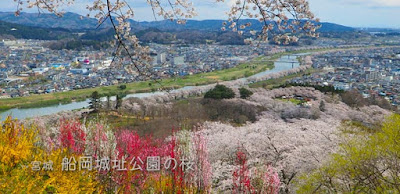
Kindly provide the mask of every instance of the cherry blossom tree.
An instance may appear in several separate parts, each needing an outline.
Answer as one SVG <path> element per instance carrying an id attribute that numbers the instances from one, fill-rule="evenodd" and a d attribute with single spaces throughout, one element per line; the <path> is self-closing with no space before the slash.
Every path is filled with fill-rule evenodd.
<path id="1" fill-rule="evenodd" d="M 180 130 L 166 139 L 157 140 L 150 137 L 140 137 L 137 133 L 127 130 L 115 131 L 107 124 L 106 120 L 82 121 L 71 119 L 62 119 L 56 122 L 51 119 L 36 119 L 31 121 L 38 127 L 39 141 L 37 145 L 43 146 L 48 153 L 54 148 L 68 148 L 72 153 L 83 154 L 91 156 L 103 155 L 107 156 L 116 155 L 118 160 L 125 156 L 127 161 L 139 156 L 143 158 L 153 155 L 158 155 L 162 158 L 174 157 L 178 159 L 183 158 L 194 161 L 193 171 L 185 174 L 178 170 L 166 174 L 168 184 L 173 182 L 179 189 L 183 185 L 188 184 L 201 191 L 234 191 L 233 185 L 240 183 L 237 178 L 248 176 L 252 178 L 251 184 L 258 192 L 260 187 L 269 191 L 263 193 L 275 193 L 279 191 L 289 192 L 294 190 L 293 183 L 298 180 L 299 175 L 319 167 L 326 159 L 329 154 L 337 151 L 338 145 L 343 143 L 342 134 L 344 122 L 351 121 L 363 122 L 368 125 L 382 122 L 385 117 L 392 113 L 377 106 L 367 106 L 356 109 L 338 101 L 332 100 L 314 88 L 302 87 L 290 87 L 270 90 L 260 89 L 251 89 L 254 93 L 249 99 L 231 99 L 224 102 L 231 104 L 246 104 L 254 106 L 262 106 L 264 109 L 255 122 L 238 126 L 217 122 L 207 122 L 198 127 L 194 131 Z M 317 109 L 320 101 L 325 100 L 325 111 L 319 113 L 321 117 L 315 118 L 296 118 L 284 120 L 281 116 L 283 111 L 301 109 L 293 103 L 275 99 L 283 96 L 298 95 L 313 99 L 311 103 Z M 127 174 L 114 172 L 111 179 L 101 173 L 101 178 L 117 184 L 122 188 L 132 192 L 135 187 L 143 189 L 141 180 L 154 178 L 149 174 Z M 125 103 L 132 103 L 131 109 L 140 111 L 148 106 L 160 106 L 165 104 L 165 100 L 156 100 L 152 97 L 144 100 L 138 99 L 130 99 Z M 246 158 L 245 168 L 239 165 L 244 163 L 237 162 L 238 146 L 245 155 L 239 155 Z M 174 95 L 166 95 L 165 99 L 174 99 Z M 254 182 L 254 175 L 263 179 Z M 231 175 L 236 171 L 238 175 L 236 179 Z M 67 116 L 70 114 L 61 114 L 55 117 Z M 124 188 L 129 184 L 133 188 Z M 157 99 L 165 98 L 158 95 Z M 347 131 L 353 130 L 346 127 Z"/>
<path id="2" fill-rule="evenodd" d="M 356 121 L 362 121 L 368 124 L 380 123 L 386 115 L 390 115 L 390 112 L 376 106 L 364 107 L 357 110 L 350 107 L 343 103 L 339 103 L 326 101 L 326 112 L 319 112 L 320 118 L 311 118 L 289 119 L 285 120 L 281 118 L 281 113 L 288 110 L 301 109 L 292 103 L 279 100 L 274 100 L 274 98 L 283 96 L 296 95 L 306 96 L 314 99 L 313 106 L 317 107 L 320 100 L 326 99 L 326 96 L 313 88 L 299 87 L 290 87 L 271 90 L 259 89 L 251 90 L 255 93 L 246 101 L 253 104 L 265 107 L 265 112 L 259 116 L 258 121 L 237 127 L 222 123 L 216 122 L 206 122 L 201 132 L 208 140 L 209 156 L 213 171 L 214 187 L 221 190 L 231 190 L 234 181 L 231 176 L 237 167 L 232 156 L 236 154 L 238 145 L 242 145 L 246 151 L 248 168 L 252 170 L 261 164 L 266 166 L 270 165 L 278 171 L 282 191 L 292 191 L 293 187 L 293 183 L 301 173 L 309 171 L 322 164 L 328 154 L 333 153 L 341 142 L 340 133 L 343 121 L 356 119 Z M 239 103 L 239 101 L 229 101 L 232 103 Z M 310 107 L 307 111 L 311 111 Z"/>
<path id="3" fill-rule="evenodd" d="M 240 34 L 243 34 L 245 28 L 251 26 L 251 23 L 240 24 L 239 21 L 242 17 L 253 18 L 257 19 L 264 24 L 259 38 L 267 41 L 269 32 L 274 32 L 274 29 L 278 29 L 279 32 L 285 32 L 287 29 L 294 33 L 301 31 L 316 38 L 318 35 L 315 31 L 318 27 L 310 20 L 314 20 L 318 21 L 310 10 L 308 2 L 304 0 L 278 0 L 280 1 L 272 0 L 236 0 L 232 5 L 230 10 L 228 13 L 228 22 L 223 24 L 222 30 L 225 30 L 227 26 Z M 290 42 L 298 42 L 298 37 L 280 33 L 282 34 L 274 37 L 275 42 L 287 44 Z M 250 31 L 251 34 L 257 34 L 253 31 Z M 290 16 L 294 20 L 289 20 Z M 220 2 L 225 0 L 216 0 Z"/>

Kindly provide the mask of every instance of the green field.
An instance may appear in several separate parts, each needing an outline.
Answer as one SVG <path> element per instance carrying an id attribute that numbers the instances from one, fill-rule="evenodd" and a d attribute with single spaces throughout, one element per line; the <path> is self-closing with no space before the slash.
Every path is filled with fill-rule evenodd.
<path id="1" fill-rule="evenodd" d="M 290 102 L 296 105 L 300 105 L 304 103 L 305 102 L 307 102 L 305 100 L 301 100 L 293 98 L 287 99 L 278 98 L 280 99 L 277 99 L 285 102 Z"/>

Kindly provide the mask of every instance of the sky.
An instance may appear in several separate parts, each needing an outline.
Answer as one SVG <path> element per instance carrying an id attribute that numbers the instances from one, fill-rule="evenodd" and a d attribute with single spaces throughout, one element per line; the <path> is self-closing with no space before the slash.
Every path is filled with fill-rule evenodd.
<path id="1" fill-rule="evenodd" d="M 324 22 L 331 22 L 353 27 L 375 27 L 396 28 L 400 28 L 400 15 L 400 0 L 308 0 L 310 4 L 310 7 L 314 14 Z M 210 19 L 225 19 L 228 17 L 224 14 L 229 10 L 229 4 L 236 0 L 224 0 L 227 2 L 221 3 L 216 3 L 215 0 L 192 0 L 199 15 L 193 19 L 199 20 Z M 146 0 L 127 0 L 136 12 L 136 17 L 133 19 L 140 21 L 149 21 L 154 20 L 150 7 L 147 5 Z M 70 11 L 85 15 L 87 11 L 85 8 L 87 3 L 94 1 L 86 0 L 75 0 L 75 4 L 71 7 L 65 8 L 65 11 Z M 16 11 L 16 3 L 12 0 L 0 0 L 0 11 Z M 23 10 L 30 12 L 34 12 L 37 10 Z"/>

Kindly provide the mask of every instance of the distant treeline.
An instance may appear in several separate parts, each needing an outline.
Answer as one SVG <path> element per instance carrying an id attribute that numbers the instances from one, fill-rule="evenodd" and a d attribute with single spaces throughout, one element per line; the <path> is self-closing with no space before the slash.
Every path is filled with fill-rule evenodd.
<path id="1" fill-rule="evenodd" d="M 400 32 L 389 32 L 385 33 L 382 33 L 374 34 L 379 37 L 392 36 L 400 36 Z"/>
<path id="2" fill-rule="evenodd" d="M 337 89 L 333 86 L 328 86 L 314 85 L 307 83 L 293 83 L 289 82 L 291 83 L 286 83 L 282 85 L 274 87 L 275 88 L 285 88 L 294 86 L 307 87 L 315 88 L 315 89 L 320 91 L 324 93 L 334 93 L 339 94 L 344 92 L 344 90 Z"/>
<path id="3" fill-rule="evenodd" d="M 355 32 L 325 32 L 320 34 L 320 37 L 328 38 L 332 38 L 348 40 L 352 40 L 356 39 L 363 38 L 370 36 L 371 35 L 367 32 L 357 31 L 353 31 Z"/>

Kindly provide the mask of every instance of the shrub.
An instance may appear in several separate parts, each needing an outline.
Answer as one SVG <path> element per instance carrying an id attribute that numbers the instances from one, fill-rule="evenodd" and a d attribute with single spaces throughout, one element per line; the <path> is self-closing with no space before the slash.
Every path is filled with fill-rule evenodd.
<path id="1" fill-rule="evenodd" d="M 320 111 L 325 112 L 326 110 L 325 102 L 323 101 L 321 101 L 319 107 Z"/>
<path id="2" fill-rule="evenodd" d="M 230 88 L 224 85 L 219 85 L 219 84 L 215 86 L 215 88 L 209 91 L 205 94 L 204 98 L 217 99 L 230 99 L 235 97 L 235 95 L 234 91 Z"/>
<path id="3" fill-rule="evenodd" d="M 84 171 L 75 171 L 63 172 L 60 165 L 64 157 L 72 158 L 77 158 L 80 156 L 66 149 L 46 150 L 41 146 L 40 140 L 45 138 L 37 138 L 37 127 L 26 127 L 10 117 L 0 124 L 0 193 L 80 193 L 94 193 L 96 190 L 101 193 L 101 188 L 95 179 L 94 172 Z M 52 170 L 44 170 L 44 163 L 51 164 Z M 35 168 L 41 169 L 37 171 L 33 169 L 35 163 Z"/>
<path id="4" fill-rule="evenodd" d="M 262 83 L 262 87 L 265 88 L 267 87 L 267 83 L 263 82 L 265 83 Z"/>
<path id="5" fill-rule="evenodd" d="M 28 129 L 23 126 L 18 124 L 16 120 L 12 120 L 9 116 L 5 121 L 1 123 L 0 130 L 0 172 L 9 170 L 18 164 L 25 162 L 29 159 L 31 159 L 32 150 L 36 142 L 35 135 L 35 129 Z"/>
<path id="6" fill-rule="evenodd" d="M 125 85 L 120 85 L 119 88 L 120 90 L 124 90 L 128 87 Z"/>
<path id="7" fill-rule="evenodd" d="M 83 154 L 85 147 L 86 135 L 82 128 L 81 122 L 77 121 L 69 121 L 61 120 L 60 125 L 60 132 L 59 141 L 61 144 L 62 148 L 64 148 L 71 152 L 79 154 Z"/>
<path id="8" fill-rule="evenodd" d="M 244 77 L 249 77 L 253 75 L 253 73 L 249 71 L 247 71 L 244 73 Z"/>
<path id="9" fill-rule="evenodd" d="M 233 177 L 233 193 L 254 193 L 254 189 L 252 185 L 251 184 L 250 171 L 247 164 L 247 157 L 245 153 L 239 149 L 238 149 L 236 153 L 236 158 L 235 163 L 238 167 L 234 170 L 232 175 Z"/>
<path id="10" fill-rule="evenodd" d="M 240 88 L 239 90 L 240 94 L 240 98 L 245 99 L 249 98 L 249 97 L 254 93 L 249 90 L 245 88 Z"/>
<path id="11" fill-rule="evenodd" d="M 111 133 L 106 123 L 97 120 L 91 121 L 86 125 L 77 120 L 61 120 L 55 128 L 55 134 L 50 137 L 42 137 L 47 135 L 42 134 L 34 127 L 26 128 L 17 121 L 10 117 L 0 124 L 0 193 L 116 193 L 210 193 L 212 169 L 208 160 L 207 141 L 200 133 L 196 134 L 189 131 L 185 138 L 175 134 L 165 140 L 139 136 L 136 132 L 121 130 Z M 146 159 L 152 156 L 160 156 L 160 170 L 153 172 L 146 171 Z M 80 169 L 80 160 L 82 156 L 91 157 L 91 169 Z M 169 158 L 173 158 L 177 161 L 172 161 L 167 169 L 162 167 Z M 128 168 L 139 166 L 142 170 L 128 170 Z M 42 145 L 54 142 L 56 147 Z M 193 162 L 192 169 L 188 171 L 189 162 Z M 44 166 L 48 161 L 52 170 L 47 166 L 45 171 Z M 48 138 L 53 141 L 40 142 Z M 137 165 L 131 166 L 134 159 Z"/>

